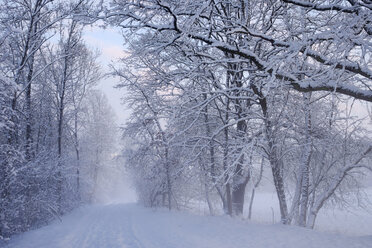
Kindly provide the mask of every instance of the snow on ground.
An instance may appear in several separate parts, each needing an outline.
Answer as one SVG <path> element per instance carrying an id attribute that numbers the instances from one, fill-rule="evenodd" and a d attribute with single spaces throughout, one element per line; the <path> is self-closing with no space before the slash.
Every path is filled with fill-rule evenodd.
<path id="1" fill-rule="evenodd" d="M 50 225 L 18 236 L 10 241 L 6 248 L 88 248 L 192 248 L 258 248 L 262 247 L 279 248 L 299 248 L 321 247 L 354 248 L 371 247 L 372 241 L 372 236 L 356 237 L 350 237 L 314 231 L 301 228 L 279 225 L 267 225 L 234 219 L 224 216 L 215 217 L 211 216 L 201 216 L 177 212 L 169 212 L 165 210 L 158 210 L 146 209 L 135 204 L 109 204 L 83 207 L 64 217 L 62 222 L 57 221 Z"/>
<path id="2" fill-rule="evenodd" d="M 343 210 L 330 208 L 323 208 L 320 212 L 316 220 L 315 226 L 315 230 L 355 236 L 372 235 L 372 213 L 355 206 L 347 210 Z M 280 210 L 279 210 L 277 197 L 275 192 L 259 192 L 255 197 L 252 214 L 252 220 L 256 222 L 270 224 L 280 222 Z M 246 217 L 248 214 L 249 198 L 245 205 L 244 213 Z M 372 187 L 367 192 L 372 200 Z"/>
<path id="3" fill-rule="evenodd" d="M 350 206 L 349 210 L 344 210 L 329 208 L 323 208 L 319 213 L 315 225 L 315 230 L 355 236 L 372 235 L 372 212 L 359 208 L 356 206 Z M 277 197 L 275 192 L 259 192 L 255 197 L 254 203 L 253 205 L 252 220 L 261 223 L 276 223 L 280 221 L 280 210 L 279 210 Z M 372 187 L 365 189 L 371 200 L 372 198 Z M 246 216 L 248 212 L 248 202 L 247 200 L 244 211 Z"/>
<path id="4" fill-rule="evenodd" d="M 347 235 L 350 236 L 361 236 L 372 235 L 372 205 L 368 205 L 365 210 L 356 206 L 350 206 L 350 208 L 345 210 L 330 208 L 323 208 L 319 213 L 315 225 L 315 230 L 324 232 Z M 279 205 L 276 193 L 277 192 L 265 190 L 258 190 L 256 193 L 253 205 L 252 218 L 252 222 L 264 224 L 275 224 L 280 222 L 280 214 Z M 200 215 L 208 215 L 209 211 L 207 203 L 199 201 L 195 203 L 190 211 Z M 246 199 L 243 218 L 247 218 L 250 198 L 250 190 L 247 190 Z M 366 191 L 372 201 L 372 187 L 369 187 Z M 219 206 L 219 209 L 213 209 L 218 214 L 222 214 L 222 206 Z M 218 198 L 215 203 L 219 203 Z"/>

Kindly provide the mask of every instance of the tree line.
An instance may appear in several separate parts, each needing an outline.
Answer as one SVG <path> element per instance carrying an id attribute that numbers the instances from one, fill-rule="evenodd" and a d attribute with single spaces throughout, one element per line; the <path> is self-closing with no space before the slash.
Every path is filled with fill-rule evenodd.
<path id="1" fill-rule="evenodd" d="M 87 47 L 83 39 L 83 31 L 86 24 L 81 14 L 92 10 L 92 2 L 86 1 L 21 0 L 23 1 L 0 1 L 0 240 L 15 234 L 43 225 L 69 211 L 82 203 L 94 201 L 94 194 L 97 187 L 97 173 L 104 160 L 111 156 L 115 131 L 113 112 L 105 95 L 94 87 L 104 75 L 97 61 L 99 53 Z"/>
<path id="2" fill-rule="evenodd" d="M 225 213 L 232 216 L 242 216 L 246 195 L 250 193 L 249 216 L 251 216 L 255 190 L 259 185 L 264 171 L 270 171 L 278 200 L 282 223 L 313 228 L 320 209 L 328 204 L 344 204 L 359 198 L 363 175 L 371 170 L 371 146 L 370 123 L 356 114 L 355 105 L 372 102 L 371 65 L 371 31 L 372 5 L 367 1 L 337 0 L 333 1 L 241 0 L 180 1 L 162 0 L 135 0 L 131 1 L 112 1 L 103 16 L 108 22 L 122 28 L 128 41 L 128 56 L 122 60 L 122 65 L 116 65 L 113 74 L 121 78 L 121 85 L 128 91 L 126 102 L 133 112 L 124 130 L 124 136 L 129 144 L 125 152 L 128 167 L 132 172 L 140 201 L 147 206 L 164 206 L 170 209 L 189 207 L 197 201 L 205 201 L 213 215 L 221 205 Z M 248 184 L 253 192 L 247 192 Z"/>

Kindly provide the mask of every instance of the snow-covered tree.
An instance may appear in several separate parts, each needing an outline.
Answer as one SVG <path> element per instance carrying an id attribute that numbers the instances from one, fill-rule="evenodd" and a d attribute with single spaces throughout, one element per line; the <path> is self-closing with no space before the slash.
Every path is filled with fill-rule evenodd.
<path id="1" fill-rule="evenodd" d="M 334 187 L 342 187 L 340 183 L 313 184 L 315 180 L 333 177 L 318 156 L 320 140 L 315 131 L 324 128 L 325 119 L 316 121 L 315 110 L 329 105 L 336 106 L 345 99 L 371 101 L 370 41 L 369 28 L 370 9 L 368 4 L 352 1 L 332 1 L 329 5 L 299 1 L 237 1 L 146 1 L 112 1 L 105 11 L 105 18 L 111 24 L 123 28 L 131 45 L 129 49 L 131 57 L 126 59 L 123 69 L 115 71 L 129 92 L 129 106 L 135 110 L 131 122 L 126 129 L 132 140 L 138 138 L 133 130 L 144 139 L 134 147 L 136 158 L 148 156 L 146 161 L 151 161 L 150 157 L 164 157 L 152 140 L 157 140 L 158 134 L 167 139 L 161 139 L 165 147 L 177 146 L 182 149 L 180 163 L 170 165 L 190 175 L 189 171 L 203 171 L 203 187 L 220 196 L 227 214 L 242 215 L 246 184 L 255 176 L 260 178 L 260 173 L 252 173 L 252 168 L 259 167 L 262 159 L 268 160 L 279 202 L 282 222 L 313 227 L 315 212 L 310 211 L 313 205 L 321 206 L 336 193 L 334 189 L 323 195 L 322 200 L 317 201 L 318 190 L 327 192 Z M 160 164 L 150 162 L 151 166 L 141 168 L 142 172 L 138 175 L 142 191 L 150 192 L 158 179 L 155 175 Z M 364 141 L 355 137 L 364 152 L 357 158 L 348 157 L 354 169 L 358 170 L 370 154 L 369 140 Z M 331 125 L 328 133 L 338 133 L 344 129 Z M 295 173 L 294 193 L 287 189 L 294 184 L 288 179 Z M 322 178 L 314 174 L 323 164 L 325 170 L 321 172 Z M 321 143 L 327 143 L 325 138 Z"/>

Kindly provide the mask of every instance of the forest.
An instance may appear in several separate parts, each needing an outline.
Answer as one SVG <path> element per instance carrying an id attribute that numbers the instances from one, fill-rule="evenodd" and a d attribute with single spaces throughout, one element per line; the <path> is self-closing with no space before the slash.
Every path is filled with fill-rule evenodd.
<path id="1" fill-rule="evenodd" d="M 127 30 L 130 55 L 122 60 L 123 65 L 115 68 L 114 74 L 121 78 L 120 87 L 125 87 L 129 93 L 125 100 L 133 113 L 124 130 L 124 136 L 130 144 L 126 150 L 127 165 L 132 172 L 139 200 L 148 206 L 164 206 L 170 208 L 186 208 L 197 201 L 205 201 L 212 215 L 222 206 L 225 213 L 231 216 L 242 216 L 246 194 L 250 197 L 249 217 L 256 188 L 260 185 L 264 170 L 270 172 L 278 199 L 282 223 L 313 228 L 318 212 L 326 205 L 346 205 L 352 201 L 363 201 L 363 178 L 372 168 L 371 126 L 372 76 L 370 51 L 372 2 L 367 1 L 181 1 L 116 1 L 108 11 L 108 21 Z M 357 115 L 363 106 L 369 110 L 369 117 Z"/>
<path id="2" fill-rule="evenodd" d="M 82 37 L 85 24 L 81 18 L 74 18 L 74 15 L 89 7 L 86 1 L 57 2 L 50 0 L 29 0 L 25 1 L 1 1 L 0 8 L 0 220 L 0 239 L 43 225 L 84 203 L 94 202 L 94 196 L 98 181 L 98 169 L 104 160 L 111 157 L 114 150 L 117 128 L 114 124 L 114 114 L 105 95 L 94 87 L 103 76 L 97 59 L 99 54 L 87 47 Z"/>
<path id="3" fill-rule="evenodd" d="M 371 178 L 372 162 L 372 2 L 367 0 L 183 0 L 0 0 L 0 240 L 44 225 L 82 205 L 95 202 L 100 169 L 107 161 L 120 157 L 126 161 L 119 165 L 129 173 L 140 204 L 154 208 L 162 207 L 171 210 L 188 210 L 201 203 L 206 205 L 210 215 L 225 215 L 237 218 L 251 218 L 256 191 L 267 177 L 276 194 L 282 224 L 313 228 L 320 210 L 327 207 L 346 207 L 355 202 L 366 209 L 371 206 L 365 190 Z M 123 34 L 125 57 L 111 64 L 109 73 L 105 72 L 99 62 L 99 52 L 87 46 L 84 40 L 84 29 L 88 27 L 114 28 Z M 104 78 L 119 80 L 117 88 L 124 89 L 123 107 L 132 111 L 129 119 L 119 130 L 115 122 L 115 115 L 105 94 L 95 86 Z M 124 144 L 117 156 L 118 139 Z"/>

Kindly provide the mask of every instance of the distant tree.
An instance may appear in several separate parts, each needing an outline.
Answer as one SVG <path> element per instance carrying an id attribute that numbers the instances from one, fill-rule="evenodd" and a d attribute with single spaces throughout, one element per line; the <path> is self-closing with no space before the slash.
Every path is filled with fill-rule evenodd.
<path id="1" fill-rule="evenodd" d="M 85 195 L 88 195 L 88 200 L 93 203 L 95 199 L 95 194 L 98 187 L 98 181 L 100 170 L 105 166 L 104 162 L 109 161 L 114 158 L 116 134 L 118 128 L 115 124 L 115 116 L 113 110 L 108 102 L 107 96 L 102 92 L 98 90 L 90 90 L 82 103 L 84 120 L 83 122 L 84 126 L 80 140 L 82 147 L 83 166 L 82 171 L 85 171 L 83 178 L 85 184 L 88 184 L 86 190 Z"/>

